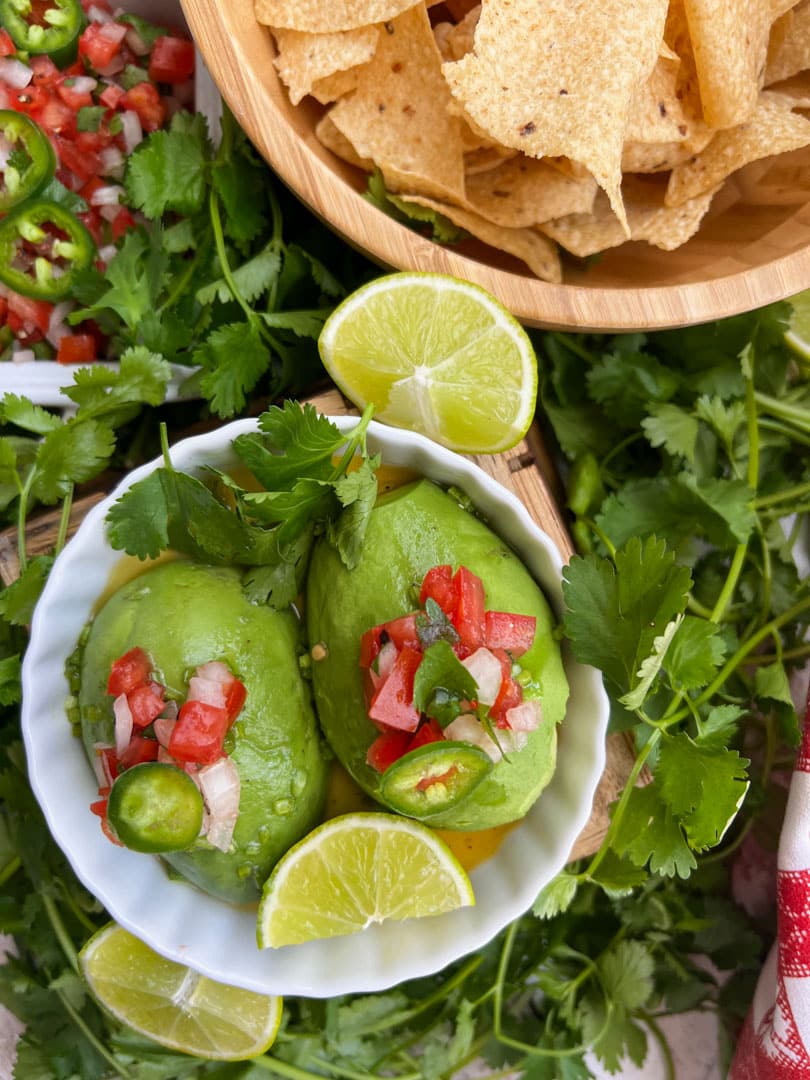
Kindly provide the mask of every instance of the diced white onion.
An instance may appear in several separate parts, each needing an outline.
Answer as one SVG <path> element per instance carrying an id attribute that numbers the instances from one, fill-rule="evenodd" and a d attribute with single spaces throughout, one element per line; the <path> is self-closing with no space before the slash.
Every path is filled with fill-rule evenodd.
<path id="1" fill-rule="evenodd" d="M 497 733 L 499 742 L 504 754 L 509 754 L 519 752 L 527 745 L 529 736 L 528 732 L 522 731 L 514 731 L 506 729 L 498 729 Z"/>
<path id="2" fill-rule="evenodd" d="M 108 757 L 102 752 L 113 748 L 110 744 L 96 742 L 94 745 L 94 752 L 93 767 L 98 783 L 99 788 L 112 786 L 113 778 L 109 766 Z"/>
<path id="3" fill-rule="evenodd" d="M 75 76 L 72 83 L 68 88 L 72 93 L 79 94 L 90 93 L 98 87 L 98 82 L 95 78 L 88 76 Z"/>
<path id="4" fill-rule="evenodd" d="M 119 43 L 125 38 L 128 31 L 128 24 L 117 23 L 111 19 L 105 22 L 99 33 L 99 37 L 114 43 Z"/>
<path id="5" fill-rule="evenodd" d="M 91 22 L 95 22 L 103 24 L 111 23 L 113 20 L 113 16 L 106 10 L 92 4 L 86 11 L 87 17 Z"/>
<path id="6" fill-rule="evenodd" d="M 56 348 L 63 337 L 73 332 L 71 328 L 66 323 L 67 316 L 74 306 L 73 301 L 63 301 L 55 305 L 50 315 L 48 329 L 45 336 L 49 343 Z"/>
<path id="7" fill-rule="evenodd" d="M 118 178 L 123 174 L 125 159 L 123 154 L 117 146 L 112 145 L 102 149 L 99 153 L 102 169 L 102 175 L 107 176 L 112 176 Z"/>
<path id="8" fill-rule="evenodd" d="M 526 699 L 518 705 L 509 709 L 506 714 L 507 723 L 512 731 L 529 732 L 535 730 L 539 725 L 542 719 L 542 709 L 540 703 L 537 699 Z"/>
<path id="9" fill-rule="evenodd" d="M 113 57 L 109 63 L 103 67 L 97 67 L 98 74 L 102 76 L 112 76 L 121 72 L 125 66 L 125 60 L 123 55 L 120 53 Z"/>
<path id="10" fill-rule="evenodd" d="M 92 194 L 90 198 L 91 205 L 101 207 L 110 206 L 120 207 L 120 197 L 125 194 L 124 189 L 121 185 L 105 185 L 96 189 Z"/>
<path id="11" fill-rule="evenodd" d="M 197 675 L 190 678 L 187 701 L 198 701 L 220 708 L 225 708 L 225 683 Z"/>
<path id="12" fill-rule="evenodd" d="M 159 717 L 153 723 L 153 730 L 158 741 L 162 747 L 167 748 L 176 722 L 174 717 Z"/>
<path id="13" fill-rule="evenodd" d="M 485 705 L 493 705 L 498 695 L 502 681 L 502 670 L 501 663 L 493 653 L 488 649 L 481 647 L 460 662 L 470 673 L 478 686 L 478 701 Z"/>
<path id="14" fill-rule="evenodd" d="M 115 740 L 116 752 L 119 757 L 124 753 L 128 746 L 131 738 L 133 727 L 133 717 L 128 703 L 126 694 L 122 693 L 114 700 L 115 732 Z"/>
<path id="15" fill-rule="evenodd" d="M 206 836 L 211 845 L 226 853 L 230 848 L 234 829 L 239 812 L 240 790 L 239 772 L 230 757 L 223 757 L 216 762 L 200 769 L 197 775 L 197 780 L 202 793 L 208 818 Z"/>
<path id="16" fill-rule="evenodd" d="M 107 264 L 117 255 L 118 250 L 114 244 L 106 245 L 98 250 L 98 257 L 103 263 Z"/>
<path id="17" fill-rule="evenodd" d="M 482 749 L 494 763 L 500 761 L 502 756 L 498 746 L 488 734 L 481 723 L 472 714 L 462 714 L 451 722 L 444 730 L 445 737 L 450 740 L 469 743 Z"/>
<path id="18" fill-rule="evenodd" d="M 126 44 L 135 55 L 142 56 L 147 54 L 151 51 L 135 28 L 130 26 L 127 30 L 125 36 Z"/>
<path id="19" fill-rule="evenodd" d="M 392 641 L 387 641 L 378 654 L 378 673 L 380 678 L 384 678 L 389 674 L 395 663 L 398 652 L 397 648 Z"/>
<path id="20" fill-rule="evenodd" d="M 29 363 L 35 360 L 35 355 L 33 349 L 18 349 L 12 351 L 12 362 L 19 364 L 24 364 Z"/>
<path id="21" fill-rule="evenodd" d="M 195 674 L 201 678 L 218 682 L 228 687 L 235 679 L 235 677 L 226 664 L 219 661 L 210 661 L 197 667 Z"/>
<path id="22" fill-rule="evenodd" d="M 33 72 L 31 68 L 17 59 L 10 57 L 0 57 L 0 79 L 13 89 L 23 89 L 29 85 L 33 76 Z"/>
<path id="23" fill-rule="evenodd" d="M 143 139 L 143 132 L 140 120 L 137 113 L 132 110 L 126 110 L 121 113 L 122 133 L 127 154 L 130 154 L 134 149 Z"/>
<path id="24" fill-rule="evenodd" d="M 157 760 L 159 763 L 170 764 L 177 764 L 174 758 L 162 744 L 158 747 Z"/>

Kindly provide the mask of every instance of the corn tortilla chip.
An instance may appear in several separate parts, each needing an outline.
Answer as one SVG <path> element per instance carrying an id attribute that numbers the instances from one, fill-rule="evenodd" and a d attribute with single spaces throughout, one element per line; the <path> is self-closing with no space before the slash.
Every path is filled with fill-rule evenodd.
<path id="1" fill-rule="evenodd" d="M 684 0 L 705 118 L 712 127 L 723 129 L 737 126 L 750 118 L 755 111 L 773 18 L 773 0 Z"/>
<path id="2" fill-rule="evenodd" d="M 792 100 L 794 109 L 810 109 L 810 68 L 778 83 L 774 84 L 768 88 L 769 92 L 776 93 Z"/>
<path id="3" fill-rule="evenodd" d="M 313 85 L 337 72 L 344 72 L 370 60 L 374 54 L 379 36 L 379 28 L 368 26 L 349 31 L 315 34 L 294 30 L 277 29 L 273 31 L 278 51 L 275 63 L 280 77 L 287 87 L 292 104 L 297 104 L 311 92 Z"/>
<path id="4" fill-rule="evenodd" d="M 571 213 L 590 211 L 596 194 L 597 186 L 594 178 L 574 178 L 566 175 L 544 161 L 519 155 L 489 171 L 466 177 L 466 204 L 469 209 L 494 224 L 509 228 L 527 227 Z"/>
<path id="5" fill-rule="evenodd" d="M 684 243 L 695 233 L 711 202 L 714 192 L 706 193 L 677 208 L 664 206 L 665 185 L 654 181 L 637 180 L 630 176 L 623 185 L 623 194 L 633 240 L 645 241 L 664 250 L 672 250 Z M 588 214 L 576 214 L 539 226 L 540 231 L 554 240 L 571 253 L 582 258 L 621 244 L 627 239 L 605 195 L 600 192 L 596 198 L 593 211 Z"/>
<path id="6" fill-rule="evenodd" d="M 517 151 L 507 148 L 503 148 L 494 143 L 490 145 L 481 145 L 464 153 L 464 164 L 465 174 L 468 178 L 482 172 L 490 171 L 518 154 Z"/>
<path id="7" fill-rule="evenodd" d="M 557 248 L 549 239 L 532 229 L 514 229 L 504 228 L 487 221 L 472 211 L 420 196 L 401 196 L 402 201 L 413 203 L 437 211 L 484 243 L 515 256 L 526 264 L 537 277 L 548 282 L 559 283 L 562 279 L 561 268 Z"/>
<path id="8" fill-rule="evenodd" d="M 649 77 L 636 91 L 631 102 L 624 136 L 625 142 L 656 143 L 679 142 L 685 140 L 696 122 L 703 119 L 688 113 L 686 104 L 678 94 L 678 83 L 681 61 L 659 57 Z"/>
<path id="9" fill-rule="evenodd" d="M 421 5 L 423 0 L 329 0 L 328 4 L 317 0 L 255 0 L 255 13 L 257 21 L 274 28 L 291 29 L 313 33 L 322 33 L 349 30 L 391 20 L 417 4 Z"/>
<path id="10" fill-rule="evenodd" d="M 678 166 L 671 172 L 666 198 L 667 206 L 678 206 L 716 187 L 731 174 L 748 163 L 770 155 L 800 148 L 810 143 L 810 121 L 792 110 L 793 99 L 766 90 L 759 97 L 754 114 L 749 122 L 732 129 L 718 132 L 705 149 L 689 162 Z"/>
<path id="11" fill-rule="evenodd" d="M 539 4 L 534 0 L 513 0 L 508 4 L 484 0 L 476 31 L 473 51 L 458 61 L 444 64 L 443 70 L 454 97 L 461 102 L 472 120 L 504 145 L 511 146 L 532 157 L 567 156 L 587 167 L 609 196 L 618 218 L 624 218 L 621 200 L 621 151 L 627 112 L 634 94 L 655 66 L 663 36 L 667 7 L 667 0 L 638 0 L 631 5 L 619 0 L 577 5 L 561 0 Z"/>
<path id="12" fill-rule="evenodd" d="M 766 87 L 789 78 L 810 67 L 810 0 L 805 0 L 794 8 L 788 11 L 773 25 L 768 48 L 767 62 L 764 80 Z"/>
<path id="13" fill-rule="evenodd" d="M 622 170 L 624 174 L 631 173 L 646 174 L 670 171 L 678 165 L 688 161 L 708 145 L 715 133 L 712 129 L 706 128 L 699 138 L 667 143 L 654 143 L 626 142 L 623 148 L 622 159 Z"/>
<path id="14" fill-rule="evenodd" d="M 444 6 L 450 13 L 452 17 L 456 22 L 460 22 L 472 8 L 479 6 L 481 0 L 444 0 Z"/>
<path id="15" fill-rule="evenodd" d="M 439 198 L 459 199 L 464 195 L 463 151 L 460 119 L 448 113 L 449 91 L 441 75 L 441 58 L 434 40 L 426 10 L 419 5 L 384 26 L 373 60 L 360 69 L 356 90 L 333 105 L 329 115 L 333 123 L 355 148 L 360 157 L 372 159 L 381 169 L 387 185 L 394 191 L 406 190 Z"/>
<path id="16" fill-rule="evenodd" d="M 315 135 L 324 146 L 338 157 L 350 164 L 369 172 L 374 172 L 374 163 L 370 159 L 362 158 L 348 139 L 335 127 L 328 113 L 320 118 L 315 128 Z"/>

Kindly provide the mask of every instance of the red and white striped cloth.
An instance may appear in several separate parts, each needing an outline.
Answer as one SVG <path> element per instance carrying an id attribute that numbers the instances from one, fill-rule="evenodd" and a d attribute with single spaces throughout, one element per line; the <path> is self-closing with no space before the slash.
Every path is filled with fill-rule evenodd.
<path id="1" fill-rule="evenodd" d="M 810 1080 L 810 691 L 809 687 L 801 744 L 790 785 L 786 811 L 780 838 L 777 873 L 777 938 L 760 976 L 752 1006 L 740 1036 L 728 1080 Z"/>

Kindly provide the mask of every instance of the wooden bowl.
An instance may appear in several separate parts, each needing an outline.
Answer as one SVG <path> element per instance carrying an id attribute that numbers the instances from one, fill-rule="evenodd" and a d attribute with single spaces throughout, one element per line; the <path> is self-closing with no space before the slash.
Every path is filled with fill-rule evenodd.
<path id="1" fill-rule="evenodd" d="M 361 196 L 367 183 L 365 174 L 335 157 L 315 138 L 314 127 L 323 111 L 311 98 L 293 107 L 274 67 L 275 47 L 270 32 L 255 20 L 252 0 L 181 0 L 186 19 L 213 77 L 234 114 L 262 155 L 304 203 L 347 241 L 385 268 L 444 272 L 485 287 L 526 324 L 552 328 L 603 331 L 664 328 L 699 323 L 745 311 L 787 297 L 810 286 L 810 148 L 774 161 L 771 175 L 757 163 L 757 177 L 748 172 L 745 183 L 720 193 L 697 235 L 672 253 L 636 241 L 608 251 L 586 269 L 568 271 L 564 285 L 547 284 L 530 275 L 519 261 L 471 240 L 451 249 L 425 239 L 378 210 Z"/>

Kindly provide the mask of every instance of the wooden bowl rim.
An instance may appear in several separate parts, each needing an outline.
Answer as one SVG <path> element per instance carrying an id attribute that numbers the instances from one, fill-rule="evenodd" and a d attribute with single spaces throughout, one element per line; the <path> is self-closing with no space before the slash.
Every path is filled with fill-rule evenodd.
<path id="1" fill-rule="evenodd" d="M 705 281 L 641 287 L 553 284 L 485 264 L 419 236 L 375 207 L 329 167 L 288 122 L 266 82 L 254 74 L 238 28 L 239 10 L 249 6 L 252 15 L 253 0 L 180 0 L 197 45 L 218 88 L 251 141 L 294 194 L 333 231 L 384 268 L 445 273 L 473 282 L 488 290 L 524 324 L 541 328 L 601 332 L 666 329 L 697 324 L 738 314 L 793 295 L 810 286 L 810 246 L 778 257 L 765 264 L 746 267 Z M 261 100 L 261 111 L 252 107 L 250 91 Z M 267 74 L 284 94 L 274 69 Z M 269 30 L 256 22 L 256 30 L 270 37 Z M 302 191 L 301 175 L 312 178 Z M 402 244 L 403 232 L 409 243 Z"/>

